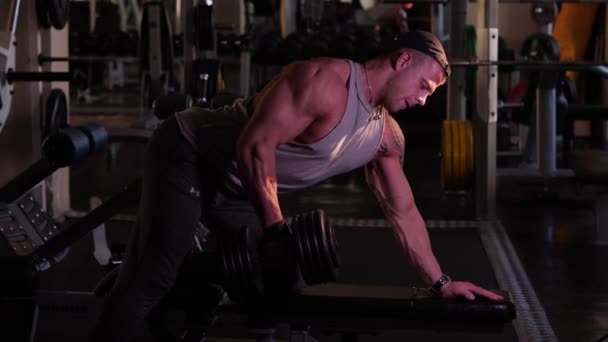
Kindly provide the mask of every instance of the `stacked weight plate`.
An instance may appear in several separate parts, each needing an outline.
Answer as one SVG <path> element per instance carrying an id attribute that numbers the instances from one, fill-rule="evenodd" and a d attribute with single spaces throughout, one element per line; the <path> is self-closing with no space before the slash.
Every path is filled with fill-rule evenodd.
<path id="1" fill-rule="evenodd" d="M 334 233 L 333 226 L 325 220 L 324 212 L 319 210 L 293 216 L 287 220 L 291 227 L 293 232 L 293 240 L 295 249 L 303 278 L 309 286 L 336 280 L 337 272 L 340 263 L 337 250 L 338 245 Z"/>
<path id="2" fill-rule="evenodd" d="M 259 259 L 256 244 L 252 241 L 253 237 L 247 228 L 227 232 L 219 241 L 220 257 L 220 268 L 225 289 L 233 299 L 240 300 L 255 297 L 261 294 L 263 289 L 263 284 L 262 273 L 258 261 Z"/>

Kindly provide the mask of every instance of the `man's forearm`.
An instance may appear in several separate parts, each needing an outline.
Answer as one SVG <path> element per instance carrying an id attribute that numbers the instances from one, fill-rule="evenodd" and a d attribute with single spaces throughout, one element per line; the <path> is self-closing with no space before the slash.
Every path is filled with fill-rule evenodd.
<path id="1" fill-rule="evenodd" d="M 269 148 L 257 146 L 251 148 L 245 149 L 240 153 L 237 161 L 239 173 L 243 186 L 249 194 L 255 206 L 259 216 L 264 226 L 269 226 L 284 219 L 283 218 L 278 201 L 274 149 L 268 152 Z"/>
<path id="2" fill-rule="evenodd" d="M 433 253 L 428 233 L 424 222 L 422 218 L 415 208 L 408 210 L 408 213 L 401 215 L 390 215 L 389 219 L 393 225 L 395 234 L 396 234 L 406 256 L 411 265 L 418 271 L 425 285 L 430 286 L 441 277 L 442 271 L 436 258 Z"/>

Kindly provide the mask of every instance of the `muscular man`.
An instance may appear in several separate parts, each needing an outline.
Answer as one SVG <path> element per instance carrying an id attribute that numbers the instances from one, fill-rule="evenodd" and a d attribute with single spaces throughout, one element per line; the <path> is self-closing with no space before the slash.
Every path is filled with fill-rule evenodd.
<path id="1" fill-rule="evenodd" d="M 180 266 L 193 245 L 195 232 L 199 220 L 212 229 L 231 229 L 246 225 L 259 229 L 260 235 L 285 229 L 284 219 L 278 200 L 279 193 L 308 187 L 328 178 L 364 166 L 368 183 L 392 225 L 407 258 L 429 287 L 434 286 L 440 296 L 446 298 L 463 297 L 472 300 L 478 295 L 498 301 L 499 296 L 467 282 L 451 281 L 445 276 L 433 253 L 424 221 L 416 207 L 410 187 L 403 171 L 404 137 L 396 121 L 387 114 L 425 103 L 426 99 L 449 78 L 450 69 L 441 43 L 431 33 L 412 31 L 395 38 L 394 45 L 388 52 L 361 65 L 348 60 L 321 58 L 289 65 L 255 96 L 218 110 L 188 109 L 165 121 L 154 133 L 147 150 L 138 220 L 117 283 L 105 305 L 97 329 L 97 341 L 129 341 L 135 328 L 173 285 Z"/>

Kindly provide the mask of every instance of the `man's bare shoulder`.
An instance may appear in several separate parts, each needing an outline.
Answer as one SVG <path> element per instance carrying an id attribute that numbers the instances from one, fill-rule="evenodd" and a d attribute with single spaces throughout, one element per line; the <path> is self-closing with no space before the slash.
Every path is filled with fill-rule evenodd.
<path id="1" fill-rule="evenodd" d="M 345 84 L 347 81 L 350 72 L 348 62 L 342 59 L 328 58 L 317 58 L 313 59 L 295 62 L 287 66 L 283 70 L 284 73 L 290 76 L 302 77 L 304 79 L 311 77 L 324 78 L 330 81 L 339 82 Z"/>
<path id="2" fill-rule="evenodd" d="M 283 72 L 285 78 L 299 98 L 297 102 L 313 110 L 323 109 L 325 110 L 341 106 L 345 103 L 347 95 L 347 82 L 349 74 L 349 64 L 343 60 L 328 58 L 319 58 L 295 63 L 288 66 Z"/>

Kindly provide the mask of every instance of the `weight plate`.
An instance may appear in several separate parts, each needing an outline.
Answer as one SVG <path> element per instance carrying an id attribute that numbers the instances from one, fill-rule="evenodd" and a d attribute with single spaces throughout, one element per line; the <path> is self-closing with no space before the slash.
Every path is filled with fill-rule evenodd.
<path id="1" fill-rule="evenodd" d="M 318 210 L 314 212 L 315 216 L 315 219 L 318 223 L 318 231 L 319 241 L 321 248 L 321 261 L 323 264 L 324 273 L 321 280 L 322 282 L 326 282 L 335 280 L 335 273 L 334 275 L 335 266 L 331 253 L 329 240 L 326 231 L 328 228 L 328 226 L 322 211 Z"/>
<path id="2" fill-rule="evenodd" d="M 302 249 L 302 260 L 303 270 L 302 275 L 307 284 L 311 285 L 313 280 L 314 270 L 314 266 L 311 262 L 311 251 L 308 239 L 307 231 L 303 215 L 296 215 L 296 219 L 298 222 L 298 235 L 297 240 L 300 245 Z"/>
<path id="3" fill-rule="evenodd" d="M 43 29 L 50 29 L 51 27 L 51 23 L 49 17 L 49 13 L 50 1 L 46 0 L 36 0 L 35 4 L 36 16 L 37 16 L 38 26 Z"/>
<path id="4" fill-rule="evenodd" d="M 246 228 L 244 242 L 246 250 L 245 259 L 245 263 L 246 277 L 248 281 L 248 293 L 251 293 L 255 296 L 261 295 L 263 292 L 263 288 L 262 271 L 259 267 L 260 258 L 257 254 L 255 244 L 250 241 L 251 237 L 250 232 L 248 228 Z"/>
<path id="5" fill-rule="evenodd" d="M 465 121 L 465 149 L 467 157 L 467 163 L 465 171 L 465 183 L 467 186 L 471 186 L 473 182 L 474 176 L 473 178 L 474 170 L 474 144 L 473 131 L 472 126 L 470 121 Z"/>
<path id="6" fill-rule="evenodd" d="M 444 190 L 463 190 L 470 186 L 473 180 L 474 166 L 474 143 L 471 123 L 466 120 L 446 120 L 442 123 L 441 152 L 442 159 L 441 162 L 441 182 Z"/>
<path id="7" fill-rule="evenodd" d="M 324 266 L 321 259 L 322 253 L 322 247 L 320 243 L 321 238 L 318 233 L 319 233 L 319 223 L 315 218 L 314 212 L 306 213 L 307 231 L 309 239 L 308 241 L 311 249 L 310 261 L 313 266 L 313 276 L 315 284 L 318 284 L 320 281 L 324 272 Z"/>
<path id="8" fill-rule="evenodd" d="M 441 148 L 441 183 L 444 190 L 451 189 L 452 185 L 453 172 L 452 161 L 452 143 L 451 132 L 452 121 L 448 120 L 444 120 L 442 123 Z"/>
<path id="9" fill-rule="evenodd" d="M 303 240 L 306 238 L 302 231 L 303 225 L 301 224 L 300 215 L 293 216 L 294 225 L 292 228 L 294 231 L 294 244 L 296 247 L 298 257 L 298 261 L 302 277 L 306 280 L 311 272 L 310 265 L 307 257 L 306 250 Z"/>
<path id="10" fill-rule="evenodd" d="M 327 226 L 326 232 L 327 238 L 329 242 L 330 251 L 334 267 L 334 274 L 336 273 L 336 269 L 341 266 L 341 262 L 338 250 L 339 246 L 338 242 L 335 236 L 335 232 L 334 227 L 331 223 L 326 221 L 326 228 Z"/>
<path id="11" fill-rule="evenodd" d="M 62 30 L 65 26 L 69 18 L 70 0 L 48 0 L 48 16 L 53 27 L 58 30 Z"/>
<path id="12" fill-rule="evenodd" d="M 461 142 L 462 135 L 461 133 L 462 129 L 461 121 L 454 121 L 452 124 L 452 138 L 454 157 L 454 176 L 453 181 L 454 189 L 458 190 L 461 189 L 463 182 L 464 166 L 464 162 L 463 145 Z"/>
<path id="13" fill-rule="evenodd" d="M 318 240 L 316 235 L 317 231 L 316 226 L 312 212 L 308 212 L 310 213 L 303 214 L 305 231 L 306 235 L 306 242 L 308 246 L 310 252 L 308 256 L 308 261 L 310 266 L 311 274 L 310 272 L 311 285 L 318 284 L 319 280 L 320 273 L 322 273 L 322 267 L 321 263 L 319 259 L 319 251 Z"/>

